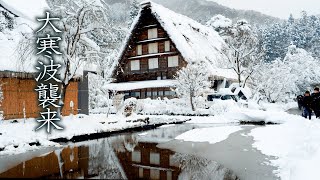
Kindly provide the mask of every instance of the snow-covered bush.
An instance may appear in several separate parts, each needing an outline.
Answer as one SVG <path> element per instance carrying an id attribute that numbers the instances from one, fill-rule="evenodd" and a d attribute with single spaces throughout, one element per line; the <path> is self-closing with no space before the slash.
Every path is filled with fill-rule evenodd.
<path id="1" fill-rule="evenodd" d="M 125 100 L 124 103 L 124 104 L 121 110 L 119 111 L 126 117 L 133 115 L 136 111 L 137 107 L 137 99 L 135 98 L 129 98 Z"/>
<path id="2" fill-rule="evenodd" d="M 236 103 L 235 101 L 231 100 L 226 100 L 224 101 L 218 101 L 214 102 L 214 104 L 209 107 L 210 114 L 215 115 L 220 115 L 227 112 L 233 111 L 239 109 L 239 107 Z"/>
<path id="3" fill-rule="evenodd" d="M 188 108 L 189 104 L 188 99 L 179 98 L 171 99 L 163 98 L 165 99 L 149 99 L 151 98 L 137 100 L 137 103 L 135 111 L 137 114 L 154 115 L 200 115 L 198 116 L 205 115 L 216 115 L 231 111 L 239 108 L 237 104 L 233 101 L 222 101 L 224 102 L 219 101 L 214 103 L 209 109 L 205 109 L 207 103 L 204 97 L 198 96 L 200 97 L 195 98 L 195 103 L 196 111 L 192 111 Z"/>

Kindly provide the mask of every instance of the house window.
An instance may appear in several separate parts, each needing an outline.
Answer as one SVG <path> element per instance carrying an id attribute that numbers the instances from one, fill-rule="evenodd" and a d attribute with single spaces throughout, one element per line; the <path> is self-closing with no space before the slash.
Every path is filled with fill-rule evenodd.
<path id="1" fill-rule="evenodd" d="M 142 55 L 142 45 L 138 45 L 136 51 L 137 51 L 137 55 Z"/>
<path id="2" fill-rule="evenodd" d="M 147 91 L 147 97 L 151 97 L 152 94 L 151 91 Z"/>
<path id="3" fill-rule="evenodd" d="M 154 169 L 150 169 L 150 179 L 155 180 L 161 179 L 160 178 L 160 170 Z"/>
<path id="4" fill-rule="evenodd" d="M 141 93 L 139 92 L 134 92 L 134 96 L 132 97 L 140 98 L 141 97 Z"/>
<path id="5" fill-rule="evenodd" d="M 143 168 L 139 168 L 139 178 L 143 178 Z"/>
<path id="6" fill-rule="evenodd" d="M 157 69 L 158 67 L 158 58 L 152 58 L 148 60 L 149 68 L 150 69 Z"/>
<path id="7" fill-rule="evenodd" d="M 152 94 L 154 97 L 157 97 L 157 91 L 153 91 Z"/>
<path id="8" fill-rule="evenodd" d="M 165 96 L 174 96 L 175 94 L 175 92 L 173 91 L 165 91 Z"/>
<path id="9" fill-rule="evenodd" d="M 138 70 L 140 70 L 140 61 L 138 60 L 134 60 L 132 61 L 131 62 L 131 71 Z"/>
<path id="10" fill-rule="evenodd" d="M 167 79 L 166 74 L 166 72 L 163 72 L 161 73 L 162 79 Z"/>
<path id="11" fill-rule="evenodd" d="M 139 151 L 133 151 L 132 154 L 132 161 L 135 162 L 141 162 L 141 152 Z"/>
<path id="12" fill-rule="evenodd" d="M 167 171 L 167 180 L 172 180 L 172 171 Z"/>
<path id="13" fill-rule="evenodd" d="M 150 155 L 150 164 L 152 164 L 159 165 L 160 163 L 160 154 L 158 153 L 151 152 Z"/>
<path id="14" fill-rule="evenodd" d="M 157 28 L 151 28 L 153 29 L 148 29 L 148 39 L 152 39 L 157 38 L 158 34 Z"/>
<path id="15" fill-rule="evenodd" d="M 148 50 L 149 54 L 158 53 L 158 43 L 156 42 L 154 43 L 149 43 L 148 46 Z"/>
<path id="16" fill-rule="evenodd" d="M 163 96 L 163 94 L 164 96 L 163 91 L 158 91 L 158 95 L 161 96 Z"/>
<path id="17" fill-rule="evenodd" d="M 165 41 L 165 52 L 169 52 L 170 50 L 170 41 Z"/>
<path id="18" fill-rule="evenodd" d="M 168 57 L 168 67 L 177 67 L 179 65 L 178 56 L 172 56 Z"/>

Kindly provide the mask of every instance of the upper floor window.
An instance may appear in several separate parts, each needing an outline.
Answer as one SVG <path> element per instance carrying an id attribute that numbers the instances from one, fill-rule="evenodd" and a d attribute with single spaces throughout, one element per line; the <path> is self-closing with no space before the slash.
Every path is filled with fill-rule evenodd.
<path id="1" fill-rule="evenodd" d="M 175 67 L 179 66 L 178 56 L 169 56 L 168 59 L 168 67 Z"/>
<path id="2" fill-rule="evenodd" d="M 158 68 L 158 58 L 152 58 L 148 60 L 149 69 L 154 69 Z"/>
<path id="3" fill-rule="evenodd" d="M 156 42 L 154 43 L 149 43 L 148 46 L 148 50 L 149 54 L 158 53 L 158 43 Z"/>
<path id="4" fill-rule="evenodd" d="M 169 52 L 170 50 L 170 41 L 165 41 L 165 52 Z"/>
<path id="5" fill-rule="evenodd" d="M 150 164 L 152 164 L 159 165 L 160 163 L 160 154 L 158 153 L 150 152 Z"/>
<path id="6" fill-rule="evenodd" d="M 141 162 L 141 152 L 139 151 L 133 151 L 131 155 L 131 160 L 134 162 Z"/>
<path id="7" fill-rule="evenodd" d="M 137 45 L 137 50 L 136 48 L 137 54 L 138 55 L 142 55 L 142 45 Z"/>
<path id="8" fill-rule="evenodd" d="M 140 70 L 140 61 L 138 60 L 132 60 L 131 63 L 131 68 L 132 72 L 134 70 Z"/>
<path id="9" fill-rule="evenodd" d="M 153 39 L 158 37 L 158 33 L 157 28 L 151 28 L 153 29 L 148 29 L 148 39 Z"/>

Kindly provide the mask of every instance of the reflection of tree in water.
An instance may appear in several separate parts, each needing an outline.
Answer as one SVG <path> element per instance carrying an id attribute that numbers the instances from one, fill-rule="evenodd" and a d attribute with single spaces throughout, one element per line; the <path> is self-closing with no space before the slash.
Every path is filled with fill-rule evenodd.
<path id="1" fill-rule="evenodd" d="M 93 175 L 97 175 L 100 179 L 121 179 L 125 178 L 120 164 L 116 155 L 115 154 L 110 142 L 109 139 L 101 139 L 99 143 L 96 143 L 89 145 L 89 174 Z"/>
<path id="2" fill-rule="evenodd" d="M 132 136 L 124 136 L 123 141 L 124 147 L 125 147 L 127 151 L 132 152 L 133 152 L 135 147 L 137 146 L 138 142 L 137 137 L 134 135 L 130 135 Z"/>
<path id="3" fill-rule="evenodd" d="M 138 144 L 138 140 L 136 135 L 123 135 L 125 136 L 120 136 L 112 138 L 112 143 L 111 143 L 113 148 L 115 152 L 119 153 L 119 152 L 123 153 L 128 152 L 126 151 L 132 152 L 134 149 Z"/>
<path id="4" fill-rule="evenodd" d="M 182 154 L 180 153 L 176 153 L 173 157 L 172 159 L 174 164 L 179 164 L 180 168 L 181 168 L 181 172 L 178 179 L 181 180 L 213 180 L 211 179 L 218 180 L 239 180 L 239 178 L 230 170 L 226 168 L 214 161 L 203 158 L 193 155 Z"/>
<path id="5" fill-rule="evenodd" d="M 127 151 L 132 152 L 138 143 L 136 136 L 131 135 L 129 136 L 122 136 L 114 138 L 110 138 L 98 140 L 100 142 L 89 145 L 89 174 L 93 175 L 95 174 L 99 176 L 99 178 L 107 179 L 124 179 L 126 178 L 121 165 L 118 158 L 115 153 L 115 151 L 120 152 L 125 152 Z"/>

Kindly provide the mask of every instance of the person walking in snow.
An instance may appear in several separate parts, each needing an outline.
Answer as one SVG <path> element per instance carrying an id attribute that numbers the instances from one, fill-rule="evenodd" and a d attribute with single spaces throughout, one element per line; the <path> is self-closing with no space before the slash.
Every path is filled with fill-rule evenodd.
<path id="1" fill-rule="evenodd" d="M 302 103 L 303 109 L 303 111 L 302 116 L 306 118 L 309 117 L 309 120 L 311 120 L 312 109 L 311 108 L 313 100 L 311 96 L 310 97 L 310 92 L 308 91 L 306 91 L 304 95 Z"/>
<path id="2" fill-rule="evenodd" d="M 299 110 L 302 110 L 302 107 L 303 95 L 298 95 L 297 97 L 297 101 Z"/>
<path id="3" fill-rule="evenodd" d="M 319 118 L 320 116 L 320 95 L 319 88 L 317 87 L 313 89 L 315 90 L 314 91 L 311 96 L 312 98 L 312 102 L 311 107 L 313 110 L 316 116 L 316 118 Z"/>

